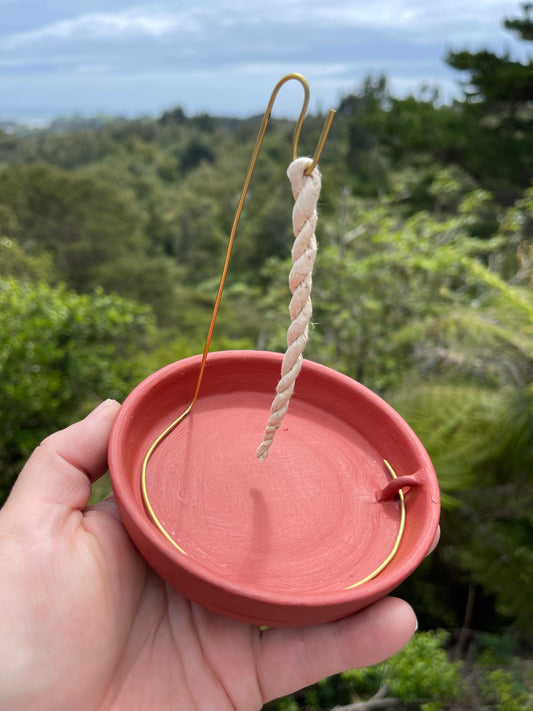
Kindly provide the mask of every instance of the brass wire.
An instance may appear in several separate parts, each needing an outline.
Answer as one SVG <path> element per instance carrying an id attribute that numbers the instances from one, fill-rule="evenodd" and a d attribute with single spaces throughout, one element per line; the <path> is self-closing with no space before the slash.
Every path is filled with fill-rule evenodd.
<path id="1" fill-rule="evenodd" d="M 229 238 L 225 259 L 209 326 L 195 389 L 190 403 L 181 415 L 175 420 L 157 437 L 148 450 L 142 463 L 141 480 L 142 497 L 147 511 L 154 524 L 163 536 L 182 554 L 188 556 L 187 552 L 178 544 L 166 530 L 153 509 L 147 489 L 147 470 L 149 461 L 158 446 L 176 426 L 180 424 L 191 411 L 198 397 L 217 316 L 227 275 L 237 228 L 253 173 L 260 151 L 274 104 L 279 91 L 284 84 L 292 80 L 298 81 L 304 89 L 304 99 L 294 132 L 292 143 L 292 157 L 294 161 L 298 156 L 298 144 L 303 123 L 308 107 L 310 94 L 308 83 L 302 75 L 297 73 L 290 73 L 283 77 L 274 87 L 263 118 L 254 147 L 238 204 Z M 399 531 L 391 553 L 376 570 L 362 580 L 344 589 L 349 590 L 359 586 L 373 579 L 389 564 L 396 554 L 402 538 L 405 525 L 405 501 L 403 491 L 398 492 L 401 510 Z M 330 109 L 317 144 L 311 163 L 304 171 L 308 176 L 315 168 L 320 158 L 335 114 L 334 110 Z M 397 476 L 389 463 L 384 459 L 385 465 L 393 478 Z"/>
<path id="2" fill-rule="evenodd" d="M 391 551 L 387 558 L 371 573 L 363 579 L 345 588 L 347 590 L 353 589 L 371 580 L 376 577 L 385 569 L 395 556 L 397 552 L 403 536 L 405 525 L 406 512 L 405 503 L 405 497 L 401 488 L 398 492 L 400 503 L 400 524 L 398 533 L 395 542 Z M 388 461 L 384 459 L 384 464 L 393 478 L 396 479 L 397 475 Z"/>

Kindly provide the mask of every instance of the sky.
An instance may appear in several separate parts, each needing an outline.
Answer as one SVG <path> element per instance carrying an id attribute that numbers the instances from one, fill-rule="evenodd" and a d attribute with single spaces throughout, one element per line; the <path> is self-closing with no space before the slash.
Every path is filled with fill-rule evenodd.
<path id="1" fill-rule="evenodd" d="M 424 84 L 438 85 L 445 100 L 459 93 L 460 74 L 447 66 L 443 58 L 449 49 L 509 51 L 514 58 L 523 60 L 530 55 L 528 44 L 518 41 L 502 27 L 502 18 L 521 16 L 520 3 L 508 0 L 239 0 L 137 0 L 0 0 L 0 118 L 104 114 L 130 116 L 159 115 L 165 110 L 180 105 L 188 115 L 204 112 L 224 116 L 252 116 L 263 112 L 275 83 L 288 72 L 300 72 L 308 79 L 311 92 L 310 109 L 316 113 L 337 105 L 342 97 L 357 90 L 366 76 L 386 74 L 394 95 L 418 92 Z M 301 88 L 282 87 L 273 115 L 294 116 L 300 111 Z"/>

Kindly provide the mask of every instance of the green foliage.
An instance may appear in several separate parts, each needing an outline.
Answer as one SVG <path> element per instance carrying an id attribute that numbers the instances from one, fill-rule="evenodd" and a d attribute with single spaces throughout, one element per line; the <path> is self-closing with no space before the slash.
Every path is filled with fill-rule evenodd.
<path id="1" fill-rule="evenodd" d="M 469 158 L 471 165 L 481 169 L 488 169 L 488 161 L 503 159 L 501 176 L 505 176 L 505 182 L 521 183 L 524 188 L 530 183 L 532 171 L 532 125 L 531 102 L 533 95 L 533 60 L 524 62 L 513 60 L 508 52 L 500 56 L 484 48 L 476 52 L 461 50 L 449 52 L 445 60 L 454 68 L 466 73 L 469 77 L 462 83 L 466 98 L 470 105 L 472 119 L 477 122 L 480 128 L 477 143 L 477 154 Z M 523 40 L 533 39 L 530 5 L 524 3 L 522 7 L 524 14 L 523 18 L 507 19 L 503 23 L 506 29 L 517 32 Z"/>
<path id="2" fill-rule="evenodd" d="M 10 278 L 0 280 L 0 423 L 0 494 L 2 498 L 7 494 L 14 476 L 29 453 L 44 436 L 84 415 L 93 406 L 106 397 L 123 398 L 141 374 L 136 363 L 137 351 L 146 345 L 151 322 L 150 309 L 97 290 L 93 295 L 78 295 L 62 286 L 53 287 L 41 282 L 33 284 Z"/>
<path id="3" fill-rule="evenodd" d="M 523 361 L 523 378 L 529 375 L 531 346 L 528 331 L 522 337 L 517 327 L 526 325 L 531 312 L 530 297 L 518 288 L 510 286 L 485 264 L 507 249 L 499 233 L 481 238 L 475 235 L 479 223 L 493 206 L 490 196 L 481 190 L 471 191 L 459 198 L 452 214 L 443 211 L 444 199 L 439 191 L 446 178 L 441 171 L 431 189 L 439 193 L 439 212 L 419 211 L 405 219 L 399 215 L 394 194 L 368 204 L 353 199 L 346 207 L 346 222 L 355 226 L 330 239 L 330 244 L 322 247 L 316 270 L 314 293 L 314 319 L 317 325 L 306 355 L 336 367 L 382 393 L 395 388 L 405 379 L 405 371 L 415 363 L 418 371 L 474 375 L 479 360 L 486 369 L 481 375 L 486 379 L 495 348 L 504 344 L 513 363 L 520 357 Z M 283 329 L 279 319 L 287 299 L 288 290 L 284 283 L 290 264 L 272 260 L 265 265 L 263 277 L 270 285 L 262 304 L 270 347 L 282 348 Z M 472 354 L 471 341 L 473 329 L 478 333 L 480 354 Z M 516 312 L 515 323 L 503 324 L 500 318 L 509 311 Z M 494 366 L 495 382 L 505 365 L 502 352 L 502 362 Z M 458 352 L 462 342 L 471 354 L 470 359 Z M 493 321 L 499 307 L 500 320 Z"/>
<path id="4" fill-rule="evenodd" d="M 489 708 L 493 708 L 499 711 L 523 711 L 528 708 L 531 709 L 532 698 L 525 692 L 519 689 L 511 672 L 500 669 L 494 669 L 486 673 L 483 682 L 482 694 L 484 702 L 489 704 Z"/>
<path id="5" fill-rule="evenodd" d="M 290 696 L 286 696 L 276 701 L 275 707 L 276 711 L 299 711 L 300 707 L 294 698 Z"/>
<path id="6" fill-rule="evenodd" d="M 476 679 L 483 711 L 490 709 L 498 711 L 520 711 L 533 708 L 533 669 L 530 662 L 523 662 L 515 653 L 517 646 L 516 638 L 505 636 L 486 635 L 479 635 L 476 641 L 481 649 L 475 665 L 474 674 Z"/>
<path id="7" fill-rule="evenodd" d="M 443 629 L 432 632 L 423 632 L 416 634 L 408 645 L 399 653 L 384 663 L 384 680 L 390 690 L 391 695 L 396 697 L 407 703 L 415 702 L 420 698 L 424 699 L 424 703 L 437 702 L 443 704 L 447 701 L 458 698 L 461 693 L 461 677 L 459 671 L 460 663 L 450 661 L 444 647 L 448 639 L 448 635 Z"/>
<path id="8" fill-rule="evenodd" d="M 522 11 L 524 16 L 521 18 L 508 18 L 504 19 L 503 24 L 505 28 L 516 33 L 520 39 L 531 41 L 533 41 L 533 20 L 531 13 L 533 6 L 529 1 L 521 4 Z"/>
<path id="9" fill-rule="evenodd" d="M 487 50 L 472 53 L 464 50 L 457 52 L 450 52 L 447 57 L 447 62 L 456 69 L 470 72 L 471 76 L 468 83 L 465 87 L 465 92 L 469 99 L 480 99 L 493 103 L 508 101 L 515 103 L 529 101 L 533 95 L 533 68 L 520 62 L 511 60 L 509 53 L 499 56 Z"/>
<path id="10" fill-rule="evenodd" d="M 498 505 L 495 501 L 497 492 L 491 493 L 489 513 L 493 517 L 472 515 L 472 510 L 477 502 L 472 500 L 469 507 L 471 538 L 460 554 L 460 559 L 463 565 L 482 586 L 496 597 L 496 605 L 499 612 L 508 619 L 513 619 L 522 636 L 529 640 L 533 634 L 532 616 L 533 606 L 530 593 L 533 582 L 533 523 L 530 516 L 532 498 L 531 487 L 516 486 L 503 491 Z M 467 530 L 464 524 L 460 529 Z"/>
<path id="11" fill-rule="evenodd" d="M 19 243 L 15 240 L 2 236 L 0 231 L 0 277 L 14 276 L 21 279 L 33 281 L 39 280 L 50 282 L 57 279 L 57 274 L 50 254 L 41 251 L 38 255 L 29 254 L 23 250 Z"/>
<path id="12" fill-rule="evenodd" d="M 469 98 L 484 101 L 490 104 L 506 103 L 512 112 L 516 112 L 516 107 L 521 104 L 527 104 L 533 97 L 533 61 L 526 64 L 512 60 L 509 53 L 499 56 L 487 50 L 482 50 L 474 53 L 463 50 L 448 53 L 446 60 L 450 65 L 456 69 L 469 72 L 470 76 L 465 92 Z M 526 3 L 522 5 L 523 18 L 509 18 L 504 20 L 503 24 L 506 29 L 516 32 L 522 40 L 533 40 L 533 21 L 530 14 L 531 4 Z"/>
<path id="13" fill-rule="evenodd" d="M 130 255 L 139 257 L 142 253 L 142 234 L 140 230 L 142 219 L 130 196 L 119 190 L 113 185 L 88 176 L 78 175 L 44 164 L 25 166 L 11 166 L 0 171 L 0 205 L 10 210 L 14 217 L 12 229 L 3 228 L 4 235 L 18 240 L 26 251 L 35 254 L 45 251 L 53 255 L 55 265 L 67 285 L 80 291 L 90 290 L 99 284 L 98 269 L 105 263 Z"/>
<path id="14" fill-rule="evenodd" d="M 313 285 L 314 323 L 305 356 L 345 372 L 382 394 L 410 422 L 433 458 L 443 495 L 442 541 L 438 549 L 401 588 L 424 622 L 457 629 L 463 623 L 465 590 L 476 588 L 472 626 L 499 634 L 504 627 L 528 646 L 533 638 L 532 578 L 533 364 L 533 128 L 531 106 L 531 64 L 484 52 L 458 50 L 449 56 L 465 75 L 473 95 L 448 105 L 429 87 L 402 99 L 391 94 L 386 77 L 369 77 L 356 92 L 342 99 L 320 163 L 323 179 L 318 236 L 320 248 Z M 157 119 L 63 119 L 45 131 L 0 132 L 0 412 L 0 462 L 3 491 L 29 450 L 43 435 L 75 419 L 104 396 L 123 397 L 137 380 L 169 362 L 202 351 L 226 246 L 259 121 L 187 115 L 179 106 Z M 241 218 L 212 348 L 285 348 L 292 198 L 286 176 L 293 122 L 272 120 L 269 127 Z M 285 700 L 286 708 L 327 708 L 383 690 L 385 666 L 359 673 L 357 692 L 340 676 Z M 476 701 L 455 701 L 471 709 L 514 703 L 508 687 L 521 678 L 508 658 L 480 671 Z M 300 143 L 300 154 L 312 153 L 324 117 L 308 116 Z M 522 18 L 505 20 L 506 28 L 531 41 L 530 9 L 525 6 Z M 447 708 L 441 700 L 409 701 L 408 685 L 396 690 L 405 708 Z M 394 677 L 406 679 L 407 662 Z"/>
<path id="15" fill-rule="evenodd" d="M 443 630 L 417 633 L 403 650 L 388 660 L 372 667 L 352 669 L 324 680 L 310 688 L 270 703 L 266 708 L 278 711 L 325 711 L 329 709 L 350 710 L 357 708 L 397 708 L 403 711 L 520 711 L 532 708 L 533 692 L 531 673 L 528 665 L 507 651 L 502 655 L 503 647 L 517 641 L 497 636 L 481 635 L 477 638 L 478 655 L 472 668 L 459 661 L 454 661 L 448 647 L 451 635 Z"/>
<path id="16" fill-rule="evenodd" d="M 451 702 L 461 696 L 462 682 L 459 662 L 451 662 L 444 647 L 448 639 L 448 635 L 443 629 L 430 632 L 421 632 L 415 635 L 405 648 L 389 660 L 371 668 L 357 669 L 341 674 L 341 678 L 347 682 L 352 694 L 359 694 L 377 693 L 380 688 L 386 688 L 386 696 L 398 699 L 408 706 L 421 710 L 450 708 Z"/>

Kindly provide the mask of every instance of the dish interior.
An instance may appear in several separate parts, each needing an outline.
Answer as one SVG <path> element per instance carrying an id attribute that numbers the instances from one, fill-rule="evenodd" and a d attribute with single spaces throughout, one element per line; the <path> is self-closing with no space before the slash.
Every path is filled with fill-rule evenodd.
<path id="1" fill-rule="evenodd" d="M 399 532 L 401 512 L 399 499 L 379 503 L 375 495 L 392 479 L 382 460 L 388 459 L 399 476 L 422 471 L 427 483 L 406 493 L 406 525 L 399 550 L 386 570 L 405 576 L 419 563 L 429 546 L 438 522 L 438 491 L 429 459 L 413 433 L 393 409 L 364 387 L 324 367 L 305 362 L 292 401 L 265 462 L 259 462 L 254 454 L 263 437 L 281 360 L 276 354 L 247 354 L 238 361 L 228 352 L 208 361 L 200 395 L 189 415 L 157 446 L 148 463 L 146 478 L 147 496 L 158 519 L 177 547 L 164 540 L 168 558 L 214 584 L 218 581 L 247 595 L 275 596 L 340 593 L 373 573 L 390 554 Z M 141 495 L 141 465 L 150 445 L 187 407 L 195 387 L 199 361 L 190 359 L 163 369 L 143 382 L 126 400 L 110 454 L 119 505 L 127 508 L 136 528 L 131 537 L 163 538 L 149 517 Z"/>
<path id="2" fill-rule="evenodd" d="M 166 531 L 185 553 L 217 577 L 245 587 L 282 591 L 298 589 L 302 592 L 347 588 L 370 574 L 383 562 L 393 548 L 400 526 L 400 505 L 398 501 L 377 503 L 375 493 L 389 482 L 390 476 L 377 449 L 346 423 L 304 401 L 295 400 L 277 434 L 266 462 L 259 462 L 255 456 L 270 406 L 270 398 L 264 393 L 238 392 L 232 394 L 212 395 L 198 400 L 191 414 L 162 441 L 150 459 L 147 470 L 147 491 L 153 510 Z"/>

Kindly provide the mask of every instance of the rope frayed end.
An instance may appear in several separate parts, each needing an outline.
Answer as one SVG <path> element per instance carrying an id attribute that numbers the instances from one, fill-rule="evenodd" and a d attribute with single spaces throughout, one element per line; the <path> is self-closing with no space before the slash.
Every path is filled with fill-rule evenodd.
<path id="1" fill-rule="evenodd" d="M 270 443 L 263 442 L 258 448 L 256 452 L 256 458 L 261 462 L 265 461 L 267 459 L 269 452 L 270 447 Z"/>

